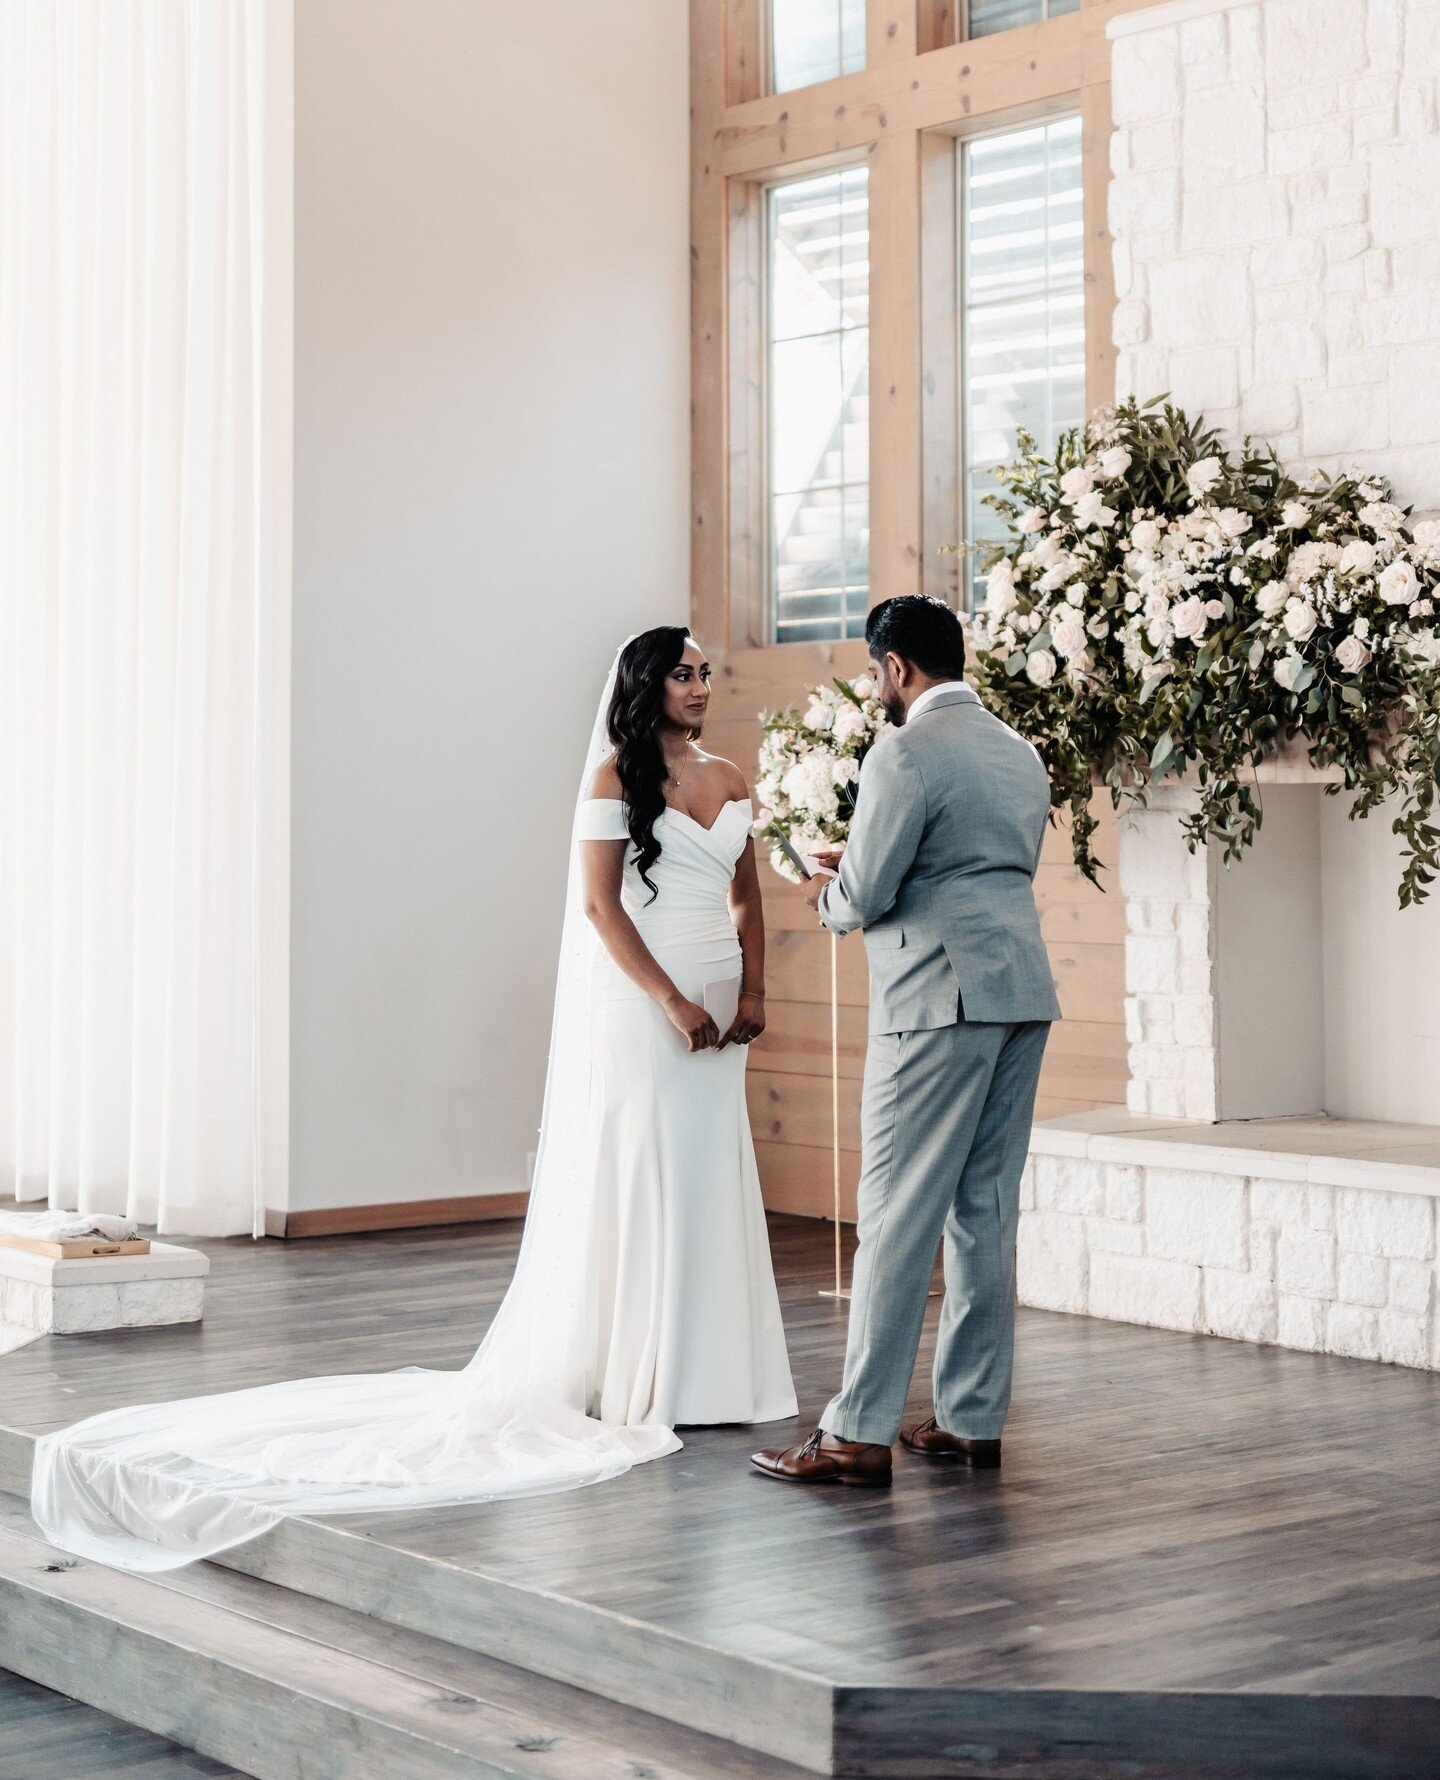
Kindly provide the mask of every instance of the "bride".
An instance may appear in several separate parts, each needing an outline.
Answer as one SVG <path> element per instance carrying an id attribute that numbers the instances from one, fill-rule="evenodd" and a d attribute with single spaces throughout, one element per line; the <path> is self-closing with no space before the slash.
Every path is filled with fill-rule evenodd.
<path id="1" fill-rule="evenodd" d="M 676 1425 L 779 1420 L 796 1414 L 744 1097 L 745 1046 L 764 1029 L 763 929 L 748 797 L 738 769 L 698 747 L 710 694 L 708 662 L 682 627 L 657 627 L 625 643 L 606 683 L 577 804 L 541 1134 L 524 1237 L 511 1285 L 480 1348 L 462 1371 L 416 1369 L 292 1380 L 240 1391 L 105 1411 L 37 1441 L 31 1512 L 52 1544 L 132 1570 L 162 1571 L 240 1544 L 290 1514 L 367 1512 L 545 1493 L 597 1482 L 680 1448 Z"/>

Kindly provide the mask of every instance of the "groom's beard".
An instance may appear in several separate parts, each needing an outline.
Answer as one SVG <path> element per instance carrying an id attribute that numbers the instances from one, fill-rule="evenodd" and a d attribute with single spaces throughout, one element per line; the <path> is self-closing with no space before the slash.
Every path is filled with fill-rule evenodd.
<path id="1" fill-rule="evenodd" d="M 906 719 L 906 708 L 902 700 L 896 695 L 882 697 L 881 704 L 892 724 L 897 727 L 904 726 Z"/>

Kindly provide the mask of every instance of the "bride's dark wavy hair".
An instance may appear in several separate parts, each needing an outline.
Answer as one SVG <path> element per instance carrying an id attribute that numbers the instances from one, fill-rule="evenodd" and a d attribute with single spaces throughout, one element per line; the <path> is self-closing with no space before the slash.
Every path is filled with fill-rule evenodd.
<path id="1" fill-rule="evenodd" d="M 626 810 L 629 835 L 637 851 L 638 872 L 654 900 L 658 890 L 648 874 L 662 852 L 655 826 L 666 805 L 664 791 L 667 769 L 660 738 L 665 679 L 681 660 L 690 632 L 683 626 L 659 626 L 637 635 L 623 648 L 617 664 L 615 683 L 606 716 L 607 733 L 616 750 L 615 762 Z"/>

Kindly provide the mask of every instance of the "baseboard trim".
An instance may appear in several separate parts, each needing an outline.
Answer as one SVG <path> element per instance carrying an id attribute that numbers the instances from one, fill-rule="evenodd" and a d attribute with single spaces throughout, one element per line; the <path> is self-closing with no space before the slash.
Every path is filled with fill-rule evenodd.
<path id="1" fill-rule="evenodd" d="M 524 1218 L 528 1202 L 528 1192 L 519 1192 L 329 1208 L 295 1212 L 266 1211 L 266 1235 L 289 1239 Z"/>

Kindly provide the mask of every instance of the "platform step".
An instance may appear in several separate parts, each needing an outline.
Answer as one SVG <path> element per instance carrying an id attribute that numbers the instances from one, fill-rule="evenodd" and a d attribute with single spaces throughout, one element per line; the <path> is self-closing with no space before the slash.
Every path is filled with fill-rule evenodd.
<path id="1" fill-rule="evenodd" d="M 41 1540 L 21 1501 L 0 1498 L 0 1666 L 264 1780 L 627 1780 L 801 1780 L 799 1770 L 463 1650 L 205 1563 L 158 1578 L 137 1577 L 65 1555 Z"/>
<path id="2" fill-rule="evenodd" d="M 739 1653 L 590 1603 L 418 1555 L 368 1536 L 362 1520 L 341 1517 L 328 1521 L 294 1517 L 258 1538 L 172 1576 L 179 1578 L 232 1573 L 282 1587 L 308 1606 L 329 1605 L 401 1633 L 415 1633 L 472 1657 L 490 1658 L 527 1675 L 569 1685 L 579 1691 L 798 1768 L 827 1773 L 834 1762 L 837 1689 L 829 1679 L 797 1670 L 755 1652 Z M 20 1430 L 0 1429 L 0 1488 L 27 1504 L 34 1437 Z"/>

